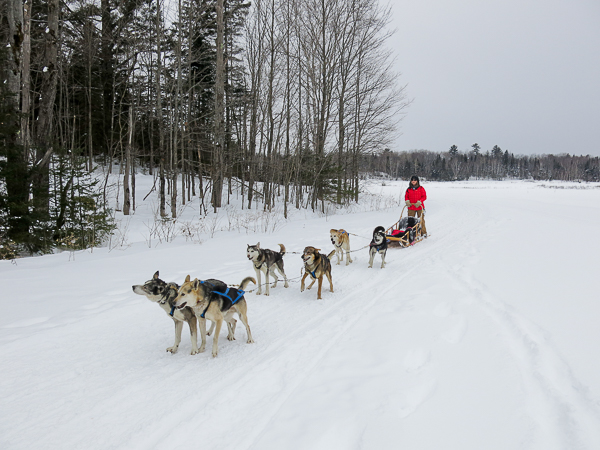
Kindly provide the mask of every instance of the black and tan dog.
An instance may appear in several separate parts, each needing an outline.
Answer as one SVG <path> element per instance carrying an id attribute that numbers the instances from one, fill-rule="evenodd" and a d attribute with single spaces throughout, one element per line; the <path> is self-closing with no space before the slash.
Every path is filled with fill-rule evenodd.
<path id="1" fill-rule="evenodd" d="M 247 258 L 252 261 L 258 281 L 258 289 L 256 293 L 258 295 L 262 294 L 261 272 L 265 273 L 266 283 L 265 295 L 270 295 L 269 286 L 270 288 L 269 277 L 273 276 L 275 280 L 273 286 L 273 287 L 277 287 L 278 278 L 275 272 L 276 269 L 283 277 L 285 282 L 284 287 L 288 288 L 289 286 L 286 274 L 284 272 L 284 266 L 283 257 L 286 251 L 286 250 L 283 244 L 279 244 L 280 248 L 280 253 L 269 249 L 262 249 L 259 242 L 255 245 L 247 245 Z"/>
<path id="2" fill-rule="evenodd" d="M 351 258 L 350 253 L 349 233 L 342 229 L 337 230 L 335 229 L 330 229 L 330 235 L 331 241 L 335 248 L 335 253 L 337 257 L 337 266 L 344 258 L 344 250 L 346 253 L 346 266 L 353 262 Z"/>
<path id="3" fill-rule="evenodd" d="M 177 352 L 181 339 L 182 330 L 184 321 L 188 323 L 190 330 L 192 346 L 191 355 L 199 353 L 197 342 L 197 320 L 192 308 L 175 309 L 175 300 L 178 294 L 179 286 L 175 283 L 167 283 L 159 278 L 159 270 L 154 274 L 153 278 L 142 285 L 132 285 L 133 292 L 139 295 L 143 295 L 153 302 L 158 303 L 163 310 L 172 317 L 175 324 L 175 341 L 173 345 L 165 350 L 174 354 Z"/>
<path id="4" fill-rule="evenodd" d="M 385 227 L 379 226 L 374 229 L 373 233 L 373 237 L 370 243 L 369 248 L 369 252 L 370 258 L 368 267 L 372 269 L 374 260 L 376 254 L 380 254 L 382 259 L 381 268 L 385 268 L 385 258 L 387 250 L 387 238 L 385 232 Z"/>
<path id="5" fill-rule="evenodd" d="M 234 340 L 235 327 L 236 321 L 233 317 L 233 313 L 238 313 L 239 318 L 246 327 L 247 335 L 247 343 L 254 343 L 247 318 L 247 305 L 244 295 L 245 286 L 250 282 L 257 283 L 253 277 L 245 277 L 240 284 L 240 289 L 228 288 L 226 284 L 219 280 L 211 279 L 201 281 L 197 279 L 190 281 L 190 276 L 188 275 L 179 290 L 175 303 L 177 309 L 192 308 L 198 319 L 201 333 L 201 344 L 199 352 L 204 352 L 206 344 L 206 319 L 216 322 L 216 328 L 213 339 L 212 356 L 216 357 L 218 353 L 218 340 L 223 321 L 227 322 L 229 331 L 227 340 Z"/>
<path id="6" fill-rule="evenodd" d="M 301 293 L 305 288 L 305 280 L 310 274 L 312 281 L 307 289 L 311 289 L 317 279 L 318 283 L 317 299 L 321 299 L 321 292 L 324 275 L 328 278 L 330 286 L 330 292 L 334 292 L 333 287 L 331 273 L 331 266 L 330 259 L 336 251 L 334 250 L 326 256 L 319 253 L 320 249 L 317 249 L 311 246 L 309 246 L 304 249 L 302 256 L 304 263 L 304 268 L 305 272 L 301 281 Z"/>

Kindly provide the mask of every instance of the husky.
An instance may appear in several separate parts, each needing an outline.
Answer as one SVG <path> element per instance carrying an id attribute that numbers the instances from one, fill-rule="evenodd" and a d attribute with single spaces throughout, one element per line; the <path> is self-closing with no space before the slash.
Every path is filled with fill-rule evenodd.
<path id="1" fill-rule="evenodd" d="M 250 282 L 257 283 L 253 277 L 245 277 L 240 284 L 240 290 L 228 288 L 226 284 L 216 279 L 201 280 L 195 279 L 191 281 L 189 274 L 179 289 L 175 302 L 176 308 L 180 310 L 188 307 L 192 309 L 198 318 L 201 334 L 201 344 L 199 352 L 204 352 L 206 345 L 206 318 L 216 323 L 216 329 L 213 339 L 212 356 L 216 357 L 218 353 L 218 339 L 223 321 L 227 322 L 229 331 L 227 340 L 234 340 L 235 327 L 236 321 L 232 315 L 237 312 L 240 319 L 246 328 L 247 336 L 247 343 L 254 343 L 247 318 L 247 304 L 243 294 L 246 285 Z"/>
<path id="2" fill-rule="evenodd" d="M 171 316 L 175 324 L 175 341 L 173 345 L 165 350 L 173 354 L 177 352 L 181 339 L 182 330 L 184 321 L 188 323 L 190 330 L 192 346 L 191 354 L 194 355 L 199 352 L 197 341 L 197 320 L 192 308 L 175 309 L 175 300 L 178 294 L 179 286 L 175 283 L 167 283 L 159 278 L 159 271 L 156 271 L 152 279 L 141 285 L 132 285 L 133 293 L 146 296 L 151 301 L 157 303 L 165 312 Z"/>
<path id="3" fill-rule="evenodd" d="M 283 277 L 285 282 L 284 287 L 288 288 L 289 286 L 286 274 L 284 272 L 284 266 L 283 257 L 286 251 L 286 250 L 283 244 L 279 244 L 280 248 L 280 252 L 276 252 L 272 250 L 260 248 L 260 242 L 255 245 L 247 245 L 247 258 L 252 261 L 258 281 L 258 289 L 256 293 L 258 295 L 262 294 L 261 272 L 264 272 L 266 280 L 266 284 L 265 295 L 270 295 L 270 290 L 269 277 L 272 276 L 275 280 L 273 287 L 276 287 L 279 280 L 275 272 L 276 269 Z"/>
<path id="4" fill-rule="evenodd" d="M 313 280 L 307 289 L 311 289 L 317 279 L 318 283 L 317 299 L 322 299 L 321 292 L 324 275 L 328 278 L 330 286 L 330 292 L 334 292 L 332 283 L 330 258 L 334 255 L 335 250 L 331 251 L 327 256 L 319 253 L 320 249 L 309 246 L 304 249 L 302 256 L 304 263 L 304 268 L 305 272 L 301 281 L 301 292 L 303 292 L 305 288 L 305 280 L 309 274 Z"/>
<path id="5" fill-rule="evenodd" d="M 370 243 L 369 248 L 369 252 L 370 258 L 368 267 L 372 269 L 374 260 L 376 254 L 380 254 L 382 259 L 381 268 L 383 269 L 385 266 L 385 258 L 387 250 L 387 240 L 384 227 L 379 226 L 374 229 L 373 233 L 373 237 Z"/>
<path id="6" fill-rule="evenodd" d="M 330 235 L 331 241 L 335 248 L 335 253 L 337 257 L 337 266 L 344 258 L 344 250 L 346 253 L 346 266 L 353 262 L 350 255 L 350 249 L 349 236 L 348 232 L 342 229 L 337 230 L 335 229 L 330 229 Z"/>

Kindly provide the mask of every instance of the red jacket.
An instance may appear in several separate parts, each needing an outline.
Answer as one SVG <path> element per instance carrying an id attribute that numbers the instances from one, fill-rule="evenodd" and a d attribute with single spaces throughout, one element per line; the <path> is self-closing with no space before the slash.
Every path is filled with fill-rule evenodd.
<path id="1" fill-rule="evenodd" d="M 420 210 L 424 209 L 424 202 L 427 198 L 425 189 L 420 185 L 414 189 L 410 187 L 406 190 L 405 200 L 409 200 L 412 205 L 418 201 L 421 201 L 421 207 L 409 206 L 409 210 Z"/>

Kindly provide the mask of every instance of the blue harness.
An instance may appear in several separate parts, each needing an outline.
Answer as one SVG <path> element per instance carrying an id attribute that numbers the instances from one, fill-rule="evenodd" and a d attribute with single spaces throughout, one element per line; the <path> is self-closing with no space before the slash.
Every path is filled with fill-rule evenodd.
<path id="1" fill-rule="evenodd" d="M 246 292 L 240 289 L 236 289 L 226 288 L 228 289 L 224 292 L 215 291 L 211 291 L 216 294 L 220 295 L 228 299 L 232 302 L 232 306 L 239 301 L 240 298 L 244 296 L 245 293 Z M 237 298 L 236 296 L 235 301 L 229 294 L 230 290 L 234 291 L 233 294 L 237 293 Z"/>
<path id="2" fill-rule="evenodd" d="M 212 290 L 211 292 L 226 298 L 231 302 L 231 306 L 235 305 L 244 295 L 245 291 L 238 289 L 230 288 L 228 287 L 225 292 L 215 291 L 217 290 Z M 210 306 L 210 300 L 209 304 L 205 310 L 201 313 L 201 318 L 205 318 L 205 314 Z M 212 284 L 201 280 L 201 284 L 207 284 L 214 288 Z M 232 298 L 232 295 L 236 295 L 237 294 L 235 299 Z M 232 294 L 229 296 L 230 290 Z"/>

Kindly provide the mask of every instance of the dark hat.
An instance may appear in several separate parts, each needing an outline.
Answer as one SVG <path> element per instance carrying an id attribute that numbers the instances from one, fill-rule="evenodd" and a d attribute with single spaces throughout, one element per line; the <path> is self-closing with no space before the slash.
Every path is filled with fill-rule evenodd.
<path id="1" fill-rule="evenodd" d="M 411 181 L 415 181 L 419 182 L 420 181 L 418 177 L 419 176 L 413 175 L 410 180 Z"/>

